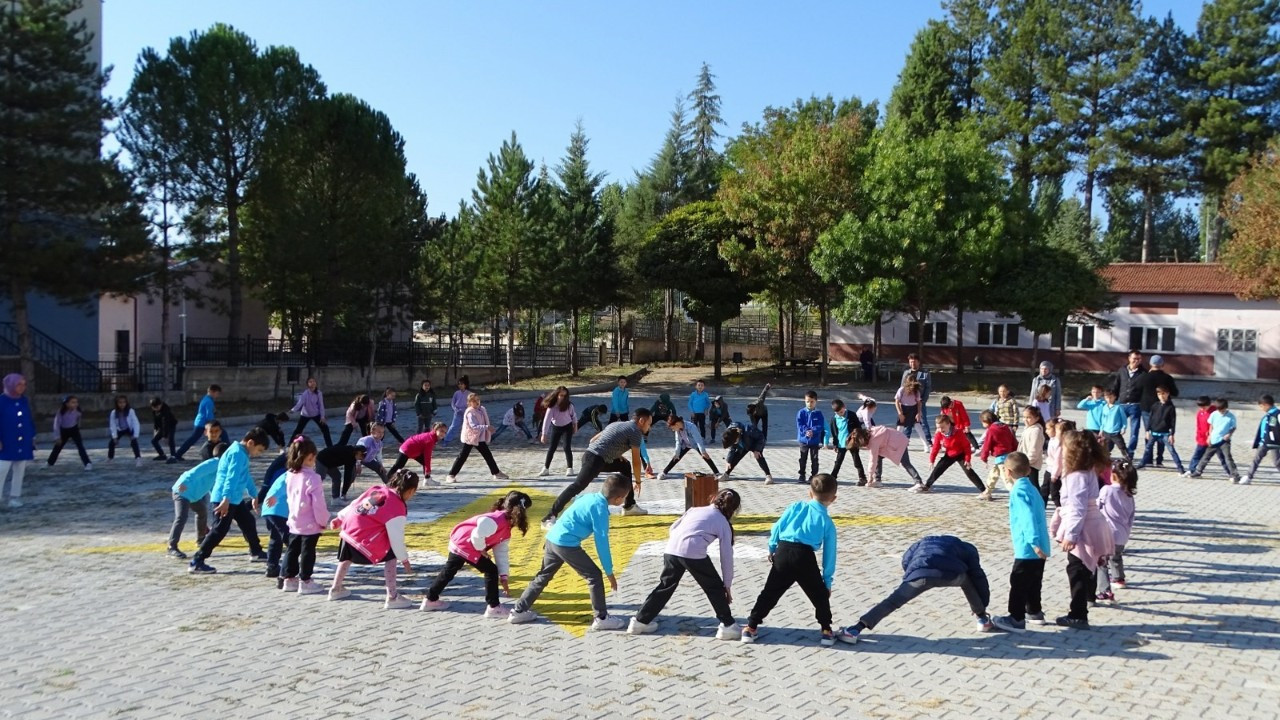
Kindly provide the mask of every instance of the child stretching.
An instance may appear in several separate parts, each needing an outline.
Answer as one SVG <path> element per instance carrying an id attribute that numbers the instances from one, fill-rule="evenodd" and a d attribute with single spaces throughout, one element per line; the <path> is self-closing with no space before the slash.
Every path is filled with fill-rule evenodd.
<path id="1" fill-rule="evenodd" d="M 128 436 L 130 445 L 135 458 L 135 465 L 140 467 L 142 462 L 138 439 L 140 432 L 140 426 L 136 413 L 129 405 L 127 395 L 118 395 L 115 399 L 113 408 L 109 414 L 109 426 L 110 438 L 108 446 L 108 462 L 113 461 L 115 454 L 115 450 L 121 436 Z"/>
<path id="2" fill-rule="evenodd" d="M 766 436 L 762 431 L 752 426 L 744 426 L 738 423 L 731 423 L 722 436 L 722 446 L 729 451 L 726 462 L 727 466 L 725 472 L 718 477 L 718 481 L 725 482 L 731 480 L 730 475 L 734 469 L 748 453 L 753 454 L 759 466 L 765 472 L 765 484 L 768 485 L 774 482 L 767 462 L 763 454 L 766 442 Z"/>
<path id="3" fill-rule="evenodd" d="M 373 401 L 368 394 L 361 394 L 354 397 L 345 413 L 344 428 L 338 444 L 346 445 L 353 435 L 358 438 L 368 434 L 369 427 L 373 421 L 375 412 Z"/>
<path id="4" fill-rule="evenodd" d="M 352 563 L 364 565 L 382 563 L 386 591 L 385 610 L 412 608 L 413 603 L 398 592 L 396 574 L 397 559 L 407 573 L 412 571 L 405 543 L 405 530 L 407 515 L 407 503 L 417 491 L 419 481 L 418 474 L 402 468 L 391 475 L 386 485 L 375 485 L 367 490 L 338 514 L 333 523 L 333 527 L 340 530 L 339 561 L 328 595 L 330 601 L 342 600 L 352 594 L 343 584 Z"/>
<path id="5" fill-rule="evenodd" d="M 188 556 L 177 547 L 190 513 L 194 511 L 197 527 L 197 545 L 202 544 L 208 533 L 209 495 L 216 479 L 219 461 L 222 451 L 219 449 L 218 456 L 205 461 L 182 473 L 171 488 L 175 514 L 168 541 L 167 556 L 185 560 Z"/>
<path id="6" fill-rule="evenodd" d="M 400 446 L 397 458 L 387 474 L 390 475 L 405 467 L 409 460 L 414 460 L 422 466 L 424 474 L 423 481 L 427 486 L 433 486 L 437 484 L 431 479 L 433 451 L 435 447 L 447 433 L 447 426 L 442 422 L 436 422 L 430 432 L 420 433 L 410 437 Z"/>
<path id="7" fill-rule="evenodd" d="M 64 398 L 59 410 L 54 416 L 53 425 L 53 435 L 55 442 L 47 462 L 49 467 L 54 466 L 62 449 L 69 439 L 74 443 L 78 451 L 80 459 L 86 472 L 92 470 L 92 466 L 81 436 L 79 425 L 82 414 L 78 406 L 78 398 L 73 395 L 69 395 Z M 162 454 L 159 459 L 165 459 Z"/>
<path id="8" fill-rule="evenodd" d="M 920 475 L 911 463 L 908 451 L 908 440 L 904 434 L 883 425 L 856 430 L 849 438 L 850 448 L 854 450 L 864 448 L 868 449 L 870 465 L 873 474 L 867 486 L 875 488 L 881 486 L 883 462 L 886 458 L 903 468 L 918 486 L 922 483 Z"/>
<path id="9" fill-rule="evenodd" d="M 730 608 L 733 573 L 733 531 L 731 522 L 742 501 L 735 489 L 720 490 L 709 506 L 690 508 L 672 524 L 669 539 L 664 552 L 663 570 L 657 585 L 648 596 L 637 615 L 631 619 L 627 632 L 633 636 L 657 631 L 656 618 L 670 600 L 686 571 L 694 578 L 709 600 L 720 624 L 715 637 L 721 640 L 737 640 L 742 635 Z M 723 580 L 708 555 L 709 545 L 718 541 Z"/>
<path id="10" fill-rule="evenodd" d="M 894 397 L 898 417 L 897 424 L 898 430 L 903 432 L 909 440 L 910 439 L 919 420 L 919 414 L 922 395 L 922 385 L 913 377 L 908 377 L 897 390 Z M 921 438 L 927 442 L 927 438 Z"/>
<path id="11" fill-rule="evenodd" d="M 269 533 L 266 576 L 277 580 L 277 589 L 282 589 L 284 580 L 282 574 L 285 568 L 282 560 L 286 554 L 290 543 L 288 489 L 287 485 L 289 452 L 290 448 L 286 448 L 284 453 L 277 456 L 267 471 L 258 496 L 261 517 L 267 526 Z M 305 436 L 298 435 L 291 444 L 296 445 L 306 440 Z"/>
<path id="12" fill-rule="evenodd" d="M 714 439 L 717 435 L 717 429 L 721 424 L 727 429 L 731 421 L 729 406 L 722 396 L 718 395 L 712 399 L 711 407 L 709 413 L 710 437 Z"/>
<path id="13" fill-rule="evenodd" d="M 1023 412 L 1023 419 L 1025 427 L 1018 445 L 1018 450 L 1027 456 L 1031 466 L 1029 475 L 1032 479 L 1032 484 L 1035 485 L 1040 476 L 1040 469 L 1044 467 L 1044 453 L 1046 441 L 1046 429 L 1045 420 L 1038 407 L 1028 405 Z M 1015 480 L 1022 475 L 1015 476 Z M 1046 389 L 1047 385 L 1041 388 Z"/>
<path id="14" fill-rule="evenodd" d="M 324 590 L 312 580 L 318 540 L 329 523 L 329 513 L 324 496 L 323 481 L 315 469 L 318 447 L 311 441 L 304 438 L 291 444 L 288 453 L 288 471 L 285 475 L 288 513 L 289 548 L 284 570 L 282 587 L 285 592 L 297 591 L 300 595 L 319 594 Z"/>
<path id="15" fill-rule="evenodd" d="M 971 611 L 977 619 L 977 632 L 991 632 L 994 627 L 986 610 L 990 597 L 989 582 L 980 564 L 980 557 L 976 547 L 953 536 L 926 536 L 910 546 L 902 557 L 903 578 L 899 586 L 887 597 L 860 618 L 857 624 L 838 633 L 838 640 L 856 645 L 863 630 L 873 629 L 886 617 L 929 589 L 944 587 L 961 587 Z"/>
<path id="16" fill-rule="evenodd" d="M 1263 413 L 1258 430 L 1253 439 L 1252 446 L 1255 451 L 1250 471 L 1239 480 L 1239 484 L 1248 485 L 1256 474 L 1263 460 L 1270 454 L 1275 468 L 1280 472 L 1280 445 L 1276 444 L 1276 436 L 1280 419 L 1280 408 L 1276 407 L 1273 395 L 1263 393 L 1258 400 L 1258 407 Z M 1172 432 L 1170 432 L 1169 445 L 1172 453 Z M 1175 452 L 1173 456 L 1177 462 L 1177 456 Z M 1182 470 L 1180 461 L 1178 471 Z"/>
<path id="17" fill-rule="evenodd" d="M 1007 385 L 999 385 L 998 390 L 998 396 L 989 407 L 989 411 L 995 414 L 1000 421 L 1011 428 L 1016 428 L 1020 417 L 1018 404 Z"/>
<path id="18" fill-rule="evenodd" d="M 765 401 L 771 389 L 771 384 L 767 383 L 761 391 L 753 403 L 748 404 L 746 409 L 749 422 L 752 427 L 761 430 L 767 443 L 767 439 L 769 426 L 768 411 Z"/>
<path id="19" fill-rule="evenodd" d="M 462 448 L 455 460 L 444 483 L 457 483 L 457 475 L 463 467 L 473 448 L 478 450 L 487 465 L 494 480 L 506 480 L 510 477 L 500 471 L 488 446 L 493 431 L 487 411 L 481 404 L 479 395 L 471 392 L 467 398 L 467 409 L 464 415 L 463 426 L 461 433 Z"/>
<path id="20" fill-rule="evenodd" d="M 1221 458 L 1229 478 L 1234 482 L 1239 482 L 1239 477 L 1231 450 L 1231 439 L 1237 424 L 1234 414 L 1228 410 L 1229 404 L 1226 398 L 1219 397 L 1214 400 L 1215 411 L 1209 416 L 1209 427 L 1208 448 L 1197 464 L 1191 468 L 1190 478 L 1198 478 L 1215 455 Z"/>
<path id="21" fill-rule="evenodd" d="M 467 400 L 470 393 L 469 376 L 463 375 L 456 380 L 456 389 L 450 400 L 450 407 L 453 413 L 447 433 L 443 441 L 443 446 L 447 446 L 458 439 L 463 428 L 464 418 L 467 408 Z M 535 424 L 539 423 L 541 419 L 538 406 L 535 406 Z"/>
<path id="22" fill-rule="evenodd" d="M 193 430 L 190 436 L 178 448 L 176 452 L 169 455 L 167 462 L 174 464 L 183 460 L 183 456 L 200 438 L 205 432 L 208 424 L 216 419 L 216 401 L 221 392 L 221 387 L 216 384 L 210 384 L 207 389 L 206 394 L 199 402 L 196 414 L 192 424 Z"/>
<path id="23" fill-rule="evenodd" d="M 1098 473 L 1109 465 L 1108 453 L 1096 437 L 1086 432 L 1062 432 L 1063 479 L 1061 493 L 1062 504 L 1054 513 L 1050 526 L 1052 537 L 1068 555 L 1066 568 L 1071 596 L 1069 613 L 1056 619 L 1057 625 L 1080 629 L 1088 629 L 1088 604 L 1097 597 L 1095 575 L 1100 560 L 1113 554 L 1113 535 L 1098 507 L 1099 485 Z"/>
<path id="24" fill-rule="evenodd" d="M 1053 408 L 1053 387 L 1047 384 L 1039 386 L 1034 397 L 1034 402 L 1031 406 L 1035 407 L 1041 414 L 1042 419 L 1046 420 L 1054 417 Z"/>
<path id="25" fill-rule="evenodd" d="M 796 417 L 797 439 L 800 449 L 797 483 L 804 484 L 809 482 L 812 477 L 818 474 L 819 460 L 819 451 L 822 445 L 825 429 L 825 419 L 821 411 L 817 409 L 817 392 L 810 390 L 805 393 L 805 406 L 799 410 Z M 809 462 L 809 472 L 806 476 L 806 457 Z"/>
<path id="26" fill-rule="evenodd" d="M 329 477 L 331 481 L 332 498 L 346 500 L 351 487 L 358 472 L 358 467 L 362 465 L 366 456 L 366 448 L 362 446 L 351 446 L 344 444 L 339 444 L 327 448 L 319 452 L 317 457 L 316 470 L 321 477 Z"/>
<path id="27" fill-rule="evenodd" d="M 719 471 L 706 449 L 701 437 L 689 432 L 685 422 L 679 415 L 668 418 L 667 424 L 675 439 L 675 454 L 664 469 L 662 475 L 663 479 L 673 479 L 681 476 L 672 474 L 672 470 L 681 459 L 691 450 L 696 450 L 712 471 L 712 474 L 719 475 Z"/>
<path id="28" fill-rule="evenodd" d="M 326 447 L 332 446 L 331 436 L 326 420 L 323 394 L 318 388 L 318 383 L 315 377 L 309 377 L 306 382 L 306 387 L 299 395 L 297 401 L 291 410 L 299 415 L 297 424 L 292 433 L 292 437 L 298 437 L 309 422 L 315 423 L 320 428 Z"/>
<path id="29" fill-rule="evenodd" d="M 834 645 L 830 599 L 836 561 L 836 531 L 827 509 L 837 498 L 837 480 L 829 474 L 816 474 L 810 481 L 810 500 L 791 504 L 771 529 L 769 543 L 771 568 L 765 584 L 749 616 L 747 627 L 741 631 L 741 643 L 755 643 L 758 637 L 758 628 L 788 589 L 798 583 L 815 608 L 815 616 L 821 628 L 820 644 L 828 647 Z M 822 567 L 817 564 L 816 553 L 820 549 L 823 554 Z"/>
<path id="30" fill-rule="evenodd" d="M 371 426 L 369 434 L 360 438 L 355 445 L 365 449 L 365 457 L 361 463 L 362 467 L 368 468 L 376 474 L 381 482 L 385 483 L 388 476 L 382 461 L 383 441 L 386 430 L 385 426 L 381 422 L 376 422 Z"/>
<path id="31" fill-rule="evenodd" d="M 492 439 L 495 440 L 509 429 L 516 429 L 523 433 L 531 444 L 537 444 L 526 422 L 526 415 L 522 401 L 517 401 L 512 408 L 508 409 L 503 417 L 501 426 L 495 432 Z"/>
<path id="32" fill-rule="evenodd" d="M 985 488 L 977 499 L 990 502 L 994 490 L 1001 478 L 1000 466 L 1004 461 L 1007 454 L 1017 449 L 1017 442 L 1011 427 L 997 417 L 992 411 L 988 410 L 979 415 L 985 430 L 979 459 L 988 464 L 990 468 Z"/>
<path id="33" fill-rule="evenodd" d="M 564 453 L 567 465 L 566 475 L 570 477 L 577 476 L 573 469 L 572 438 L 578 429 L 577 414 L 566 387 L 560 386 L 555 390 L 551 400 L 548 404 L 540 432 L 540 442 L 548 446 L 543 468 L 538 476 L 545 477 L 551 475 L 550 466 L 555 454 L 563 439 Z"/>
<path id="34" fill-rule="evenodd" d="M 859 478 L 857 486 L 866 486 L 867 478 L 857 447 L 851 446 L 849 440 L 851 435 L 863 426 L 856 414 L 849 410 L 841 399 L 837 398 L 831 401 L 832 417 L 826 428 L 825 446 L 837 453 L 831 472 L 832 476 L 838 479 L 840 469 L 847 454 L 852 452 L 853 462 Z"/>
<path id="35" fill-rule="evenodd" d="M 971 431 L 971 420 L 966 408 L 961 401 L 946 396 L 942 396 L 939 407 L 941 413 L 950 417 L 956 431 L 962 433 L 970 441 L 972 449 L 977 449 L 981 446 Z"/>
<path id="36" fill-rule="evenodd" d="M 395 423 L 397 415 L 396 401 L 397 393 L 394 388 L 388 387 L 384 390 L 384 395 L 377 407 L 376 414 L 376 422 L 382 423 L 385 427 L 387 432 L 390 432 L 397 442 L 403 443 L 404 438 L 399 432 Z"/>
<path id="37" fill-rule="evenodd" d="M 1182 477 L 1190 477 L 1192 472 L 1208 449 L 1210 429 L 1209 419 L 1215 410 L 1212 405 L 1212 400 L 1207 396 L 1203 395 L 1198 397 L 1196 402 L 1198 409 L 1196 416 L 1196 425 L 1195 438 L 1196 448 L 1187 466 L 1188 470 L 1182 473 Z M 1223 469 L 1226 470 L 1225 458 L 1220 457 Z"/>
<path id="38" fill-rule="evenodd" d="M 217 571 L 203 562 L 226 536 L 233 521 L 238 525 L 249 547 L 252 561 L 265 562 L 267 558 L 261 547 L 254 514 L 258 511 L 257 488 L 250 471 L 250 460 L 267 449 L 269 440 L 265 432 L 255 427 L 248 431 L 242 440 L 229 446 L 219 459 L 214 483 L 210 494 L 214 515 L 218 518 L 215 525 L 205 537 L 190 562 L 189 572 L 193 574 L 211 574 Z"/>
<path id="39" fill-rule="evenodd" d="M 1050 538 L 1045 516 L 1045 505 L 1032 479 L 1034 470 L 1027 456 L 1022 451 L 1009 454 L 1003 469 L 1006 479 L 1010 484 L 1009 519 L 1014 555 L 1013 568 L 1010 575 L 1010 587 L 1007 616 L 996 616 L 991 619 L 996 627 L 1011 632 L 1024 632 L 1027 620 L 1038 625 L 1046 624 L 1041 605 L 1041 593 L 1045 559 L 1050 555 Z"/>
<path id="40" fill-rule="evenodd" d="M 931 491 L 932 486 L 941 475 L 954 464 L 959 463 L 965 474 L 980 492 L 985 491 L 982 481 L 972 469 L 972 447 L 967 438 L 954 429 L 951 418 L 945 415 L 939 415 L 934 419 L 937 430 L 934 436 L 930 452 L 930 461 L 932 468 L 928 479 L 922 483 L 918 479 L 909 491 L 917 493 L 926 493 Z M 943 455 L 940 461 L 936 458 L 941 450 Z M 988 415 L 990 411 L 984 411 L 984 415 Z"/>
<path id="41" fill-rule="evenodd" d="M 568 563 L 587 583 L 594 615 L 589 631 L 622 630 L 626 624 L 622 618 L 608 615 L 603 581 L 606 576 L 612 590 L 617 593 L 618 585 L 614 572 L 609 541 L 609 507 L 622 505 L 632 493 L 632 482 L 629 477 L 611 473 L 604 482 L 601 493 L 592 493 L 579 498 L 556 518 L 546 537 L 541 567 L 512 609 L 508 619 L 513 625 L 533 622 L 538 616 L 530 609 L 564 564 Z M 582 543 L 592 535 L 603 572 L 582 548 Z"/>
<path id="42" fill-rule="evenodd" d="M 859 397 L 862 403 L 856 414 L 866 428 L 870 428 L 876 426 L 874 418 L 877 407 L 877 401 L 873 398 L 868 397 L 860 394 Z"/>
<path id="43" fill-rule="evenodd" d="M 578 424 L 580 428 L 584 426 L 594 427 L 596 432 L 601 432 L 608 423 L 604 419 L 608 414 L 608 406 L 603 404 L 587 405 L 579 414 L 578 419 Z"/>
<path id="44" fill-rule="evenodd" d="M 492 506 L 490 512 L 469 518 L 455 526 L 451 531 L 446 562 L 425 596 L 420 609 L 424 611 L 445 610 L 450 604 L 439 600 L 440 596 L 464 565 L 469 565 L 484 574 L 486 607 L 484 617 L 502 619 L 509 617 L 508 612 L 499 602 L 499 584 L 505 594 L 509 596 L 509 542 L 513 529 L 518 529 L 522 535 L 527 533 L 528 521 L 527 513 L 532 504 L 531 498 L 523 492 L 511 491 Z"/>
<path id="45" fill-rule="evenodd" d="M 153 413 L 153 430 L 152 445 L 158 455 L 154 460 L 161 461 L 168 460 L 163 448 L 162 443 L 167 440 L 170 455 L 176 453 L 176 440 L 177 420 L 169 406 L 158 397 L 153 397 L 150 401 L 149 406 Z"/>
<path id="46" fill-rule="evenodd" d="M 1123 590 L 1126 586 L 1122 554 L 1131 534 L 1135 516 L 1135 497 L 1138 474 L 1136 467 L 1130 461 L 1117 461 L 1112 465 L 1111 483 L 1099 489 L 1098 507 L 1111 530 L 1114 550 L 1110 556 L 1099 560 L 1097 575 L 1097 602 L 1114 602 L 1113 586 Z"/>

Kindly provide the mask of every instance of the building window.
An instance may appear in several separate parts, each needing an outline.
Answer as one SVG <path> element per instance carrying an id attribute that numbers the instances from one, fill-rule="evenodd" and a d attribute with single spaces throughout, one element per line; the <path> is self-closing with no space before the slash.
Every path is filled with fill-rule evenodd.
<path id="1" fill-rule="evenodd" d="M 978 325 L 977 346 L 1004 346 L 1017 347 L 1019 343 L 1019 323 L 995 323 L 979 322 Z"/>
<path id="2" fill-rule="evenodd" d="M 930 344 L 945 345 L 947 342 L 947 328 L 948 324 L 945 322 L 928 322 L 924 324 L 924 336 L 923 343 Z M 916 344 L 920 342 L 920 326 L 918 322 L 913 321 L 909 323 L 909 335 L 908 342 L 912 344 Z"/>
<path id="3" fill-rule="evenodd" d="M 1095 348 L 1095 342 L 1096 326 L 1086 324 L 1084 325 L 1068 325 L 1054 332 L 1052 338 L 1052 346 L 1062 348 L 1087 350 Z"/>
<path id="4" fill-rule="evenodd" d="M 1252 352 L 1257 352 L 1257 331 L 1251 329 L 1247 330 L 1241 329 L 1218 329 L 1217 334 L 1217 351 Z"/>
<path id="5" fill-rule="evenodd" d="M 1168 327 L 1130 327 L 1130 348 L 1138 351 L 1157 352 L 1175 352 L 1176 328 Z"/>

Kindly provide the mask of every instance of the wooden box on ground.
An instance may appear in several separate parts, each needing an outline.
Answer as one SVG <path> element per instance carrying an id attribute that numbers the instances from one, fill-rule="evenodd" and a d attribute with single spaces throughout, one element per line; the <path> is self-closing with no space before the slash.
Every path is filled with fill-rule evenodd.
<path id="1" fill-rule="evenodd" d="M 710 474 L 696 473 L 685 473 L 685 506 L 686 510 L 690 508 L 709 505 L 718 493 L 719 488 L 716 476 Z"/>

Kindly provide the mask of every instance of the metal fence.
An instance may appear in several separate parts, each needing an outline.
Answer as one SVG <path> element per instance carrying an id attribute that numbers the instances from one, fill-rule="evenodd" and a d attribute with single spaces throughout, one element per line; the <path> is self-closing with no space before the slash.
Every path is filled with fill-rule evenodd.
<path id="1" fill-rule="evenodd" d="M 776 347 L 779 342 L 779 335 L 776 329 L 758 325 L 742 324 L 735 323 L 722 325 L 722 343 L 727 344 L 734 344 Z M 636 338 L 659 340 L 665 335 L 662 319 L 640 317 L 635 319 L 634 332 Z M 678 342 L 697 342 L 697 323 L 677 322 L 675 335 Z M 820 335 L 811 333 L 798 333 L 795 338 L 796 348 L 812 349 L 821 347 Z M 704 329 L 704 340 L 708 343 L 712 343 L 714 328 L 708 327 Z"/>

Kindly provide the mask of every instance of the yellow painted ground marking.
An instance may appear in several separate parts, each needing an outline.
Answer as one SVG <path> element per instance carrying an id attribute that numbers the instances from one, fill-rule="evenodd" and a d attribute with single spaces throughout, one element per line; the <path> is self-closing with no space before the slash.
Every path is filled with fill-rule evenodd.
<path id="1" fill-rule="evenodd" d="M 406 545 L 411 550 L 447 553 L 449 535 L 456 524 L 469 517 L 488 511 L 497 500 L 513 489 L 527 492 L 534 501 L 527 535 L 521 536 L 516 532 L 510 544 L 511 584 L 513 596 L 517 597 L 541 567 L 544 535 L 538 522 L 556 496 L 538 488 L 507 486 L 493 491 L 434 521 L 409 524 L 406 530 Z M 533 610 L 577 637 L 584 635 L 593 616 L 586 582 L 566 565 L 539 598 Z M 674 515 L 649 515 L 644 516 L 613 516 L 610 526 L 610 543 L 616 575 L 621 576 L 641 544 L 666 539 Z M 929 521 L 935 518 L 895 516 L 855 515 L 832 517 L 837 527 L 866 527 L 909 524 Z M 767 537 L 777 515 L 739 515 L 733 522 L 736 535 Z M 78 549 L 73 552 L 93 554 L 164 553 L 167 544 L 163 543 L 99 546 Z M 248 550 L 245 542 L 234 529 L 220 545 L 219 550 Z M 336 552 L 339 540 L 337 532 L 325 532 L 317 546 L 321 551 Z M 599 559 L 592 539 L 584 543 L 584 549 L 598 563 Z"/>

